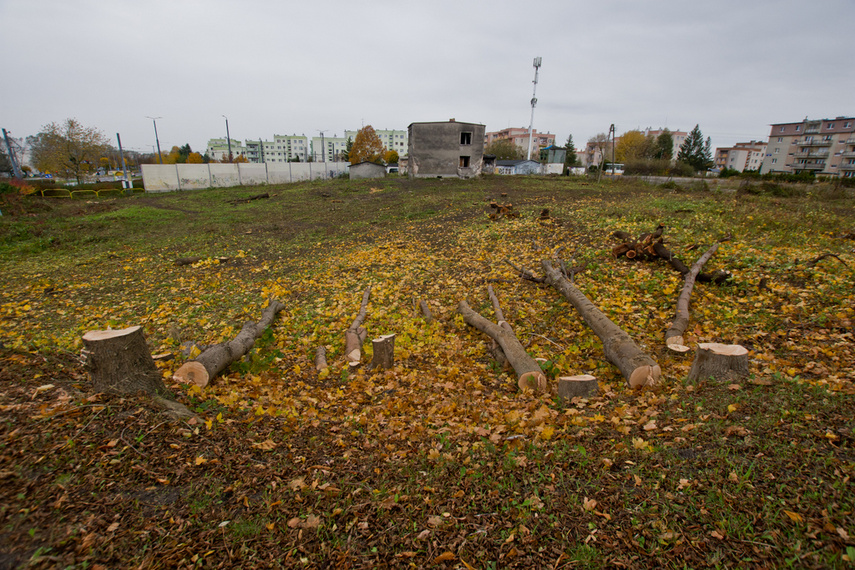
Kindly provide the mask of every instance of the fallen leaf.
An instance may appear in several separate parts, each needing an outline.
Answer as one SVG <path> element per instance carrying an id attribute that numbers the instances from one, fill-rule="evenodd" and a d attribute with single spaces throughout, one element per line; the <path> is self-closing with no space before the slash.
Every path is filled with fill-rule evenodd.
<path id="1" fill-rule="evenodd" d="M 451 551 L 447 551 L 437 557 L 432 561 L 436 564 L 443 562 L 454 560 L 456 557 Z"/>
<path id="2" fill-rule="evenodd" d="M 787 510 L 783 510 L 784 513 L 792 522 L 797 523 L 802 523 L 804 519 L 803 518 L 800 514 Z"/>
<path id="3" fill-rule="evenodd" d="M 584 510 L 589 511 L 593 511 L 594 509 L 597 505 L 598 504 L 596 500 L 585 497 L 583 501 L 583 506 Z"/>

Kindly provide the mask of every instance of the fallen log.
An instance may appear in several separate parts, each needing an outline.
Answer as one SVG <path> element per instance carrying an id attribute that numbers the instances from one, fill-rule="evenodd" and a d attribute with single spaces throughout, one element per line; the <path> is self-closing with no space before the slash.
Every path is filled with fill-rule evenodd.
<path id="1" fill-rule="evenodd" d="M 704 264 L 707 262 L 718 249 L 718 244 L 716 243 L 699 258 L 693 265 L 690 271 L 686 274 L 683 287 L 676 303 L 676 312 L 675 317 L 665 335 L 665 345 L 679 352 L 686 352 L 683 336 L 688 325 L 689 317 L 689 306 L 691 294 L 695 283 L 696 278 Z"/>
<path id="2" fill-rule="evenodd" d="M 736 381 L 749 375 L 748 356 L 748 350 L 740 345 L 728 345 L 717 343 L 700 343 L 696 355 L 688 376 L 689 381 L 705 380 L 711 378 L 721 381 Z"/>
<path id="3" fill-rule="evenodd" d="M 196 359 L 184 363 L 173 375 L 174 380 L 184 383 L 194 383 L 201 387 L 207 386 L 212 379 L 224 370 L 233 362 L 244 356 L 251 349 L 255 342 L 272 323 L 278 312 L 284 309 L 285 305 L 277 300 L 271 300 L 268 305 L 262 312 L 262 319 L 256 323 L 250 321 L 245 323 L 236 337 L 230 341 L 207 347 Z"/>
<path id="4" fill-rule="evenodd" d="M 228 200 L 226 202 L 234 205 L 243 203 L 247 203 L 255 200 L 262 199 L 266 199 L 270 197 L 268 193 L 262 193 L 245 198 Z"/>
<path id="5" fill-rule="evenodd" d="M 648 355 L 642 352 L 629 335 L 616 325 L 603 313 L 577 288 L 568 281 L 552 264 L 549 260 L 543 260 L 542 265 L 546 275 L 546 282 L 550 284 L 570 302 L 592 330 L 602 341 L 606 358 L 619 369 L 632 388 L 655 385 L 659 381 L 661 374 L 660 366 Z"/>
<path id="6" fill-rule="evenodd" d="M 208 258 L 203 257 L 195 256 L 194 257 L 180 258 L 174 261 L 174 265 L 179 266 L 192 265 L 201 261 Z M 223 263 L 229 259 L 228 257 L 217 257 L 215 258 L 219 263 Z"/>
<path id="7" fill-rule="evenodd" d="M 345 357 L 351 366 L 357 366 L 361 359 L 361 348 L 367 337 L 367 331 L 362 325 L 366 316 L 367 306 L 371 291 L 370 286 L 364 291 L 359 313 L 351 325 L 345 332 L 345 347 L 344 351 Z"/>
<path id="8" fill-rule="evenodd" d="M 657 256 L 665 260 L 684 276 L 691 270 L 680 259 L 676 257 L 661 243 L 654 243 L 653 248 Z M 718 284 L 724 283 L 732 278 L 732 274 L 728 271 L 720 270 L 710 273 L 698 273 L 695 281 Z"/>
<path id="9" fill-rule="evenodd" d="M 322 345 L 317 347 L 316 352 L 315 360 L 314 362 L 316 370 L 319 372 L 329 367 L 326 358 L 326 348 Z"/>
<path id="10" fill-rule="evenodd" d="M 461 300 L 458 306 L 458 311 L 463 317 L 467 324 L 488 335 L 500 345 L 503 353 L 510 363 L 518 376 L 518 385 L 521 390 L 533 390 L 537 392 L 544 392 L 548 390 L 547 380 L 538 364 L 525 350 L 514 333 L 509 329 L 488 320 L 473 310 L 465 300 Z"/>

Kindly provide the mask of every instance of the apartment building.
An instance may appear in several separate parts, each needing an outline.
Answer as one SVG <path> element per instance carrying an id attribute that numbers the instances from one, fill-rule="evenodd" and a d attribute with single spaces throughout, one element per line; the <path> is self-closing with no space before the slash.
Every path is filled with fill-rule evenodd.
<path id="1" fill-rule="evenodd" d="M 762 166 L 766 153 L 767 144 L 764 141 L 753 141 L 736 143 L 733 147 L 717 148 L 714 159 L 715 167 L 721 169 L 727 168 L 741 172 L 746 171 L 759 171 Z"/>
<path id="2" fill-rule="evenodd" d="M 523 128 L 507 128 L 499 131 L 489 132 L 485 134 L 485 146 L 497 141 L 504 140 L 509 140 L 526 153 L 529 147 L 529 128 L 521 127 Z M 534 128 L 531 137 L 533 139 L 532 146 L 532 156 L 536 156 L 540 148 L 546 147 L 555 144 L 555 135 L 550 133 L 540 133 Z"/>
<path id="3" fill-rule="evenodd" d="M 683 144 L 689 133 L 687 132 L 676 130 L 673 131 L 669 130 L 673 140 L 672 151 L 672 160 L 675 161 Z M 663 129 L 654 130 L 649 127 L 644 130 L 645 137 L 650 136 L 656 138 L 666 131 Z"/>
<path id="4" fill-rule="evenodd" d="M 347 142 L 347 137 L 339 137 L 334 134 L 331 136 L 321 136 L 313 137 L 311 141 L 312 155 L 314 161 L 319 162 L 332 162 L 341 161 L 342 153 L 346 152 Z"/>
<path id="5" fill-rule="evenodd" d="M 209 139 L 206 149 L 206 153 L 212 160 L 221 161 L 228 158 L 229 152 L 229 140 L 224 138 Z M 231 139 L 230 146 L 233 160 L 239 156 L 246 156 L 247 149 L 239 140 Z"/>
<path id="6" fill-rule="evenodd" d="M 374 129 L 384 147 L 388 150 L 393 150 L 397 152 L 400 157 L 406 156 L 408 151 L 408 130 L 403 130 Z M 344 139 L 351 138 L 355 140 L 358 131 L 346 130 Z"/>
<path id="7" fill-rule="evenodd" d="M 841 117 L 831 119 L 812 120 L 807 118 L 800 122 L 772 124 L 766 152 L 761 171 L 765 173 L 790 173 L 813 172 L 820 176 L 851 178 L 855 177 L 855 117 Z"/>

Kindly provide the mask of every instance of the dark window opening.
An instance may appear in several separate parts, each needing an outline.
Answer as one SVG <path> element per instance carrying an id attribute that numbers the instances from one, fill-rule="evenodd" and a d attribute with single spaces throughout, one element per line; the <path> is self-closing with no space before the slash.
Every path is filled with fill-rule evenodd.
<path id="1" fill-rule="evenodd" d="M 472 133 L 470 132 L 461 132 L 460 139 L 460 144 L 463 145 L 471 145 Z"/>
<path id="2" fill-rule="evenodd" d="M 464 168 L 470 167 L 469 166 L 470 156 L 460 156 L 459 163 L 459 167 Z"/>

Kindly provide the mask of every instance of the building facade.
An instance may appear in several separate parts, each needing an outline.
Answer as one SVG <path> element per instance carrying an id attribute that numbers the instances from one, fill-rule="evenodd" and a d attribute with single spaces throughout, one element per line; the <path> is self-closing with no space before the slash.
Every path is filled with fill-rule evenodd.
<path id="1" fill-rule="evenodd" d="M 482 168 L 485 134 L 485 125 L 459 122 L 452 119 L 447 122 L 433 122 L 411 123 L 408 128 L 408 174 L 410 178 L 445 177 L 472 178 L 480 175 Z"/>
<path id="2" fill-rule="evenodd" d="M 206 153 L 212 161 L 221 162 L 228 159 L 229 151 L 229 141 L 225 138 L 209 139 L 206 149 Z M 242 156 L 246 156 L 248 150 L 239 140 L 231 139 L 230 143 L 232 156 L 232 159 Z"/>
<path id="3" fill-rule="evenodd" d="M 508 128 L 498 131 L 485 133 L 485 145 L 502 140 L 509 140 L 527 154 L 529 146 L 529 132 L 528 128 Z M 532 156 L 536 156 L 540 148 L 550 146 L 555 144 L 555 135 L 550 133 L 538 133 L 536 129 L 533 129 L 531 138 L 533 139 L 532 146 Z"/>
<path id="4" fill-rule="evenodd" d="M 672 151 L 672 161 L 676 161 L 676 157 L 678 156 L 680 149 L 685 141 L 686 137 L 688 136 L 688 132 L 676 130 L 675 131 L 667 130 L 671 135 L 673 140 Z M 655 138 L 665 132 L 665 129 L 660 129 L 654 130 L 649 127 L 643 131 L 646 137 L 651 136 Z"/>
<path id="5" fill-rule="evenodd" d="M 761 173 L 791 173 L 812 172 L 820 176 L 848 178 L 855 178 L 855 117 L 838 117 L 831 119 L 811 120 L 807 118 L 801 122 L 772 124 Z"/>
<path id="6" fill-rule="evenodd" d="M 386 150 L 395 150 L 401 158 L 406 155 L 408 151 L 408 130 L 401 130 L 375 129 L 375 131 Z M 344 135 L 345 140 L 349 138 L 355 140 L 358 131 L 346 130 Z"/>
<path id="7" fill-rule="evenodd" d="M 736 143 L 733 147 L 717 148 L 714 159 L 715 167 L 721 169 L 727 168 L 741 172 L 746 171 L 759 171 L 762 166 L 766 153 L 767 143 L 759 141 L 746 142 Z"/>

